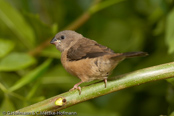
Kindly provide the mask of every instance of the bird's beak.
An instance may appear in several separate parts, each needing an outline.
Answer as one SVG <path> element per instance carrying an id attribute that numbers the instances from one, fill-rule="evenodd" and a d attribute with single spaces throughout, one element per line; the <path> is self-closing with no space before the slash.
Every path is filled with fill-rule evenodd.
<path id="1" fill-rule="evenodd" d="M 60 42 L 60 40 L 58 40 L 54 37 L 50 42 L 52 44 L 54 44 L 58 42 L 59 44 Z"/>

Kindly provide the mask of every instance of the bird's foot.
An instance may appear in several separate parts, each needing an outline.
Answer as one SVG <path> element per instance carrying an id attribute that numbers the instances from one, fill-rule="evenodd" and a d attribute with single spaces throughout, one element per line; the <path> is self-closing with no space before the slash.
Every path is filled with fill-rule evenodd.
<path id="1" fill-rule="evenodd" d="M 77 89 L 79 92 L 79 96 L 81 93 L 81 87 L 79 86 L 74 85 L 74 87 L 68 91 L 71 91 Z"/>
<path id="2" fill-rule="evenodd" d="M 83 82 L 78 82 L 80 83 L 75 84 L 73 88 L 68 91 L 71 91 L 77 89 L 79 92 L 79 96 L 81 93 L 81 87 L 78 85 L 82 83 Z"/>

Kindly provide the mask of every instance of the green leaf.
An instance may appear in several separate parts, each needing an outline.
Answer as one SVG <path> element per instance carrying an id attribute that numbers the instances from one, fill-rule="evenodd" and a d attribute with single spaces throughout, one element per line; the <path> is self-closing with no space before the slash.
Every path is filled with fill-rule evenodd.
<path id="1" fill-rule="evenodd" d="M 54 34 L 58 32 L 58 24 L 54 23 L 51 28 L 52 30 L 53 35 Z"/>
<path id="2" fill-rule="evenodd" d="M 14 71 L 18 70 L 23 69 L 35 63 L 35 59 L 31 56 L 25 53 L 12 53 L 2 59 L 0 62 L 0 71 Z"/>
<path id="3" fill-rule="evenodd" d="M 43 75 L 43 81 L 42 79 L 44 85 L 45 84 L 50 84 L 57 83 L 55 84 L 66 83 L 72 83 L 74 80 L 77 81 L 75 80 L 79 81 L 79 79 L 77 78 L 72 78 L 70 74 L 65 70 L 61 64 L 56 64 L 56 66 L 50 68 L 48 72 L 47 73 Z"/>
<path id="4" fill-rule="evenodd" d="M 35 38 L 34 33 L 32 29 L 28 23 L 27 23 L 23 17 L 18 11 L 5 1 L 4 0 L 0 0 L 0 19 L 14 32 L 23 43 L 26 47 L 31 48 L 33 47 Z"/>
<path id="5" fill-rule="evenodd" d="M 41 56 L 43 56 L 48 57 L 48 56 L 52 58 L 56 58 L 60 59 L 61 55 L 61 53 L 57 50 L 55 46 L 51 45 L 53 46 L 50 46 L 41 51 Z"/>
<path id="6" fill-rule="evenodd" d="M 51 37 L 53 37 L 54 34 L 58 32 L 58 25 L 59 24 L 55 23 L 51 25 L 49 25 L 42 21 L 39 14 L 33 14 L 28 12 L 24 12 L 24 14 L 28 22 L 29 22 L 33 29 L 35 33 L 35 37 L 37 38 L 37 42 L 44 42 L 42 41 Z"/>
<path id="7" fill-rule="evenodd" d="M 13 49 L 15 44 L 11 41 L 10 40 L 0 39 L 0 58 L 5 56 L 6 55 Z"/>
<path id="8" fill-rule="evenodd" d="M 170 13 L 167 18 L 167 24 L 166 31 L 166 35 L 165 40 L 166 38 L 166 42 L 169 48 L 168 53 L 170 53 L 170 54 L 174 52 L 174 8 Z"/>
<path id="9" fill-rule="evenodd" d="M 13 91 L 18 89 L 34 80 L 35 79 L 41 76 L 48 68 L 52 60 L 53 59 L 49 59 L 46 61 L 41 65 L 29 73 L 23 77 L 12 86 L 9 90 L 9 91 Z"/>
<path id="10" fill-rule="evenodd" d="M 174 110 L 170 115 L 170 116 L 174 116 Z"/>

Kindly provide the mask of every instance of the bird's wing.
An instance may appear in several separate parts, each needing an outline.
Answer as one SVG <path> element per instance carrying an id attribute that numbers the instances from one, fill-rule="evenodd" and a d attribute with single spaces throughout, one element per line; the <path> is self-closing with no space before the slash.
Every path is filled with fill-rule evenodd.
<path id="1" fill-rule="evenodd" d="M 101 45 L 94 41 L 86 38 L 81 38 L 83 39 L 79 39 L 78 42 L 77 42 L 71 47 L 70 48 L 67 53 L 67 58 L 71 61 L 72 61 L 88 58 L 93 58 L 109 54 L 115 54 L 113 53 L 115 52 L 110 49 L 106 47 Z"/>

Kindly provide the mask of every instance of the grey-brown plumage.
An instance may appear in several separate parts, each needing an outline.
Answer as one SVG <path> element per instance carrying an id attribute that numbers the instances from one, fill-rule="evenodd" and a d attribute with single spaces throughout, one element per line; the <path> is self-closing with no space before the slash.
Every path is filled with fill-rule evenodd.
<path id="1" fill-rule="evenodd" d="M 61 61 L 64 67 L 67 71 L 73 75 L 77 76 L 82 81 L 74 85 L 74 87 L 70 90 L 77 89 L 81 92 L 81 89 L 79 85 L 84 82 L 92 81 L 97 79 L 106 81 L 105 82 L 105 86 L 106 88 L 107 78 L 111 71 L 116 67 L 118 63 L 126 58 L 131 57 L 141 56 L 145 56 L 148 54 L 145 52 L 138 52 L 118 53 L 114 53 L 114 51 L 104 46 L 97 43 L 96 41 L 88 39 L 84 37 L 80 34 L 75 32 L 75 31 L 66 30 L 66 31 L 59 32 L 51 41 L 50 43 L 55 44 L 57 49 L 62 52 L 61 57 Z"/>
<path id="2" fill-rule="evenodd" d="M 113 51 L 110 49 L 104 46 L 103 46 L 92 40 L 90 40 L 86 38 L 81 38 L 83 39 L 79 39 L 78 42 L 77 42 L 71 47 L 69 49 L 67 53 L 67 58 L 68 58 L 73 61 L 82 59 L 91 58 L 99 57 L 104 55 L 115 54 L 114 51 Z"/>

